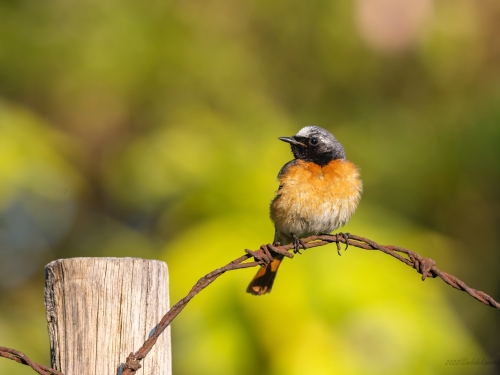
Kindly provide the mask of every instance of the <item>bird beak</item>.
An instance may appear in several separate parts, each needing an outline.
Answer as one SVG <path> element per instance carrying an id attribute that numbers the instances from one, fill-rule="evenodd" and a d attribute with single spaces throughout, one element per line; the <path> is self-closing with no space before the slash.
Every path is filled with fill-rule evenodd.
<path id="1" fill-rule="evenodd" d="M 307 147 L 307 145 L 303 143 L 298 141 L 293 137 L 279 137 L 278 139 L 285 142 L 292 144 L 299 145 L 305 147 Z"/>

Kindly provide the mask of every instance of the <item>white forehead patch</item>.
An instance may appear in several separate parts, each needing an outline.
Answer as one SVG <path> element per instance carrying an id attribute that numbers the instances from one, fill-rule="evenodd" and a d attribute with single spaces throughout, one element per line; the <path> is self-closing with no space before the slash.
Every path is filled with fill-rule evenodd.
<path id="1" fill-rule="evenodd" d="M 296 135 L 298 136 L 305 137 L 309 136 L 313 131 L 317 131 L 317 128 L 319 127 L 313 126 L 306 126 L 299 130 L 299 131 Z"/>

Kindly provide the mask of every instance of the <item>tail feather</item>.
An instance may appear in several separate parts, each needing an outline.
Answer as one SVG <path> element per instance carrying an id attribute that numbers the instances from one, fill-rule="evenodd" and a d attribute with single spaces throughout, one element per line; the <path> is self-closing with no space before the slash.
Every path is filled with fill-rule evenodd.
<path id="1" fill-rule="evenodd" d="M 271 292 L 272 287 L 279 267 L 283 259 L 283 256 L 278 256 L 264 268 L 260 268 L 259 270 L 250 283 L 246 291 L 248 293 L 255 295 L 262 295 Z"/>
<path id="2" fill-rule="evenodd" d="M 262 295 L 268 293 L 270 293 L 279 267 L 283 259 L 283 255 L 275 255 L 275 259 L 264 268 L 260 268 L 259 270 L 252 280 L 247 288 L 246 292 L 255 295 Z M 291 243 L 293 240 L 291 236 L 283 233 L 276 229 L 273 243 L 275 244 L 280 243 L 278 244 L 285 245 Z"/>

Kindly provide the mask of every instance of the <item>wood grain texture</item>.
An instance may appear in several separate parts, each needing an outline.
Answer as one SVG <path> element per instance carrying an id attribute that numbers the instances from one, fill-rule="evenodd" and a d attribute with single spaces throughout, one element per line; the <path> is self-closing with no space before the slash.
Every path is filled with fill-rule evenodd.
<path id="1" fill-rule="evenodd" d="M 67 375 L 121 375 L 124 360 L 128 355 L 138 349 L 147 338 L 169 308 L 168 283 L 168 270 L 164 262 L 134 258 L 74 258 L 53 261 L 46 266 L 45 303 L 51 349 L 51 362 L 53 367 Z M 171 375 L 171 365 L 170 329 L 161 335 L 153 349 L 142 363 L 142 367 L 136 374 L 159 375 Z"/>

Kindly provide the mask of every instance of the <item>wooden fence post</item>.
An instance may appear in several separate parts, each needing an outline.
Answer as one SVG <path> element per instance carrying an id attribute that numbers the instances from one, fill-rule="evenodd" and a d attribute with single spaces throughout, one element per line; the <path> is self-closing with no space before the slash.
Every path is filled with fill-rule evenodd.
<path id="1" fill-rule="evenodd" d="M 68 375 L 121 375 L 124 362 L 128 355 L 138 349 L 147 338 L 169 308 L 168 281 L 168 271 L 165 263 L 157 260 L 146 260 L 135 258 L 73 258 L 53 261 L 46 266 L 45 306 L 50 339 L 52 367 Z M 136 375 L 171 375 L 171 359 L 170 332 L 168 328 L 160 337 L 154 348 L 142 362 L 142 367 Z"/>

